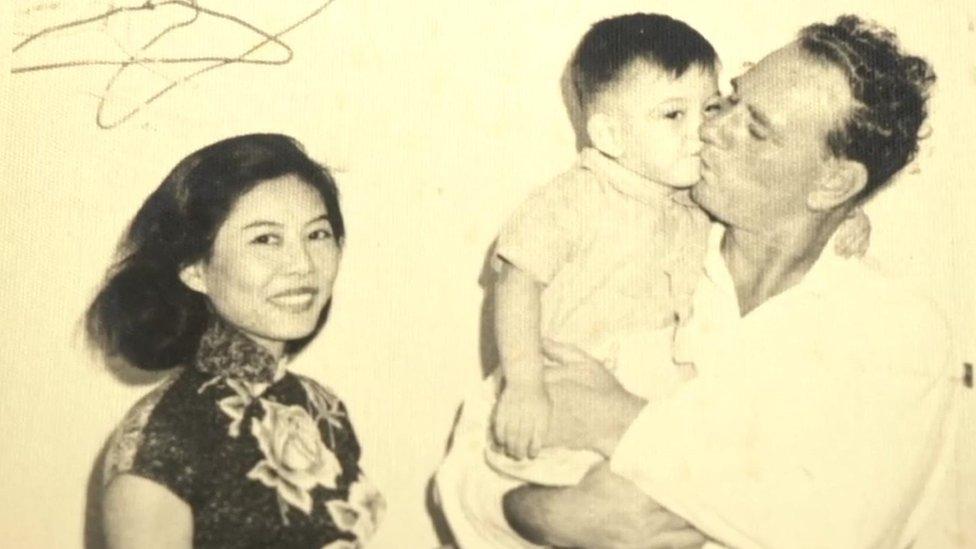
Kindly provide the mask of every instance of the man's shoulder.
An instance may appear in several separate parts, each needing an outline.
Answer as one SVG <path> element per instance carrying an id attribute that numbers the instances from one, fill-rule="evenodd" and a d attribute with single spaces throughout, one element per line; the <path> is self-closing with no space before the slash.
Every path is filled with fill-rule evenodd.
<path id="1" fill-rule="evenodd" d="M 929 357 L 925 370 L 946 368 L 951 346 L 951 339 L 945 315 L 932 299 L 902 279 L 888 272 L 870 260 L 842 260 L 839 271 L 843 276 L 837 277 L 835 285 L 823 289 L 824 303 L 834 322 L 848 331 L 855 341 L 881 355 L 905 359 L 898 361 L 905 365 L 921 356 Z"/>
<path id="2" fill-rule="evenodd" d="M 864 310 L 865 306 L 870 306 L 876 310 L 912 312 L 931 320 L 942 319 L 942 314 L 932 299 L 924 294 L 920 289 L 910 284 L 900 277 L 888 271 L 877 262 L 871 259 L 835 259 L 839 266 L 836 270 L 842 274 L 846 297 L 852 303 Z"/>

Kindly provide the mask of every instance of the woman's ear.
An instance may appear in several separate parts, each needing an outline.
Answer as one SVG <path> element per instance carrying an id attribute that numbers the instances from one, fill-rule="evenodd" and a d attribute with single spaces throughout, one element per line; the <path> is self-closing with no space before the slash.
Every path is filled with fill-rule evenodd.
<path id="1" fill-rule="evenodd" d="M 587 122 L 587 131 L 591 144 L 598 150 L 607 156 L 613 158 L 619 158 L 622 153 L 622 145 L 619 138 L 620 133 L 618 124 L 615 118 L 607 114 L 601 112 L 597 112 L 588 117 Z"/>
<path id="2" fill-rule="evenodd" d="M 204 266 L 203 261 L 201 260 L 185 266 L 179 271 L 179 278 L 186 286 L 192 290 L 203 294 L 207 294 L 207 287 L 203 270 Z"/>
<path id="3" fill-rule="evenodd" d="M 846 202 L 859 195 L 867 184 L 868 175 L 866 167 L 860 162 L 842 158 L 835 158 L 830 160 L 830 165 L 827 172 L 816 185 L 815 189 L 807 196 L 807 204 L 810 209 L 817 211 L 827 211 Z"/>

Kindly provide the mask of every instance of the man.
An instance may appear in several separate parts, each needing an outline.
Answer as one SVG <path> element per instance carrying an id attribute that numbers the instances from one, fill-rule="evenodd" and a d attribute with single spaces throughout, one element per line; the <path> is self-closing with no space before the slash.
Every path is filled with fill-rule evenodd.
<path id="1" fill-rule="evenodd" d="M 704 276 L 696 292 L 691 321 L 676 334 L 675 361 L 692 363 L 697 375 L 669 397 L 649 404 L 627 392 L 599 367 L 585 364 L 556 373 L 549 380 L 554 409 L 548 444 L 592 449 L 608 457 L 577 486 L 566 488 L 519 487 L 504 495 L 504 511 L 514 529 L 533 543 L 578 547 L 652 547 L 699 546 L 706 537 L 731 547 L 905 547 L 914 540 L 952 451 L 954 384 L 949 370 L 948 331 L 929 306 L 857 262 L 822 252 L 849 211 L 885 185 L 914 155 L 932 73 L 925 61 L 899 53 L 893 34 L 846 15 L 832 24 L 804 28 L 797 41 L 769 55 L 737 79 L 721 113 L 702 128 L 704 179 L 693 191 L 694 199 L 719 222 L 711 236 Z"/>

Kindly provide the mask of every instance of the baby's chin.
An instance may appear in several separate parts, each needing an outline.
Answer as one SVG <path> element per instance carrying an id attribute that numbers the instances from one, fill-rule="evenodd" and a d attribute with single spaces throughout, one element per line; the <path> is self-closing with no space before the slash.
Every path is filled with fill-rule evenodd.
<path id="1" fill-rule="evenodd" d="M 701 181 L 701 175 L 700 170 L 694 173 L 690 173 L 685 177 L 659 178 L 649 178 L 653 181 L 664 186 L 676 189 L 687 189 L 693 187 Z"/>
<path id="2" fill-rule="evenodd" d="M 694 179 L 675 181 L 664 181 L 658 182 L 664 185 L 676 189 L 688 189 L 693 187 L 698 184 L 701 180 L 700 175 Z"/>

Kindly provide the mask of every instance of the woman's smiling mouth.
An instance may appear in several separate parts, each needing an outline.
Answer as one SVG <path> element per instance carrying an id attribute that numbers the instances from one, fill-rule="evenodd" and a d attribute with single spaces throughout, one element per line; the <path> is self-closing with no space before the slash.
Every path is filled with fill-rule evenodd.
<path id="1" fill-rule="evenodd" d="M 313 287 L 300 287 L 277 293 L 270 297 L 269 301 L 276 306 L 294 312 L 303 312 L 309 309 L 313 304 L 318 293 L 317 289 Z"/>

